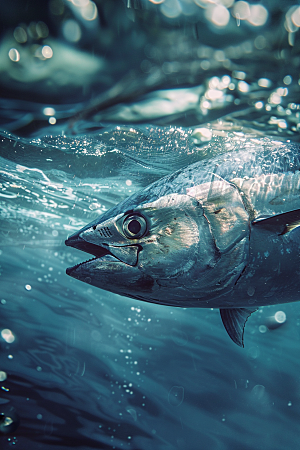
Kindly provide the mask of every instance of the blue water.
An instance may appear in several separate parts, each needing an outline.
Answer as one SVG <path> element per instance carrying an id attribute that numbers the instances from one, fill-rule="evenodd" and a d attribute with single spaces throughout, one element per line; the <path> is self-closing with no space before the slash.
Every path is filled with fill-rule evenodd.
<path id="1" fill-rule="evenodd" d="M 65 268 L 83 260 L 81 252 L 64 247 L 64 238 L 105 210 L 169 170 L 203 157 L 202 149 L 176 152 L 170 165 L 157 155 L 155 147 L 142 158 L 143 146 L 131 143 L 130 156 L 117 137 L 121 130 L 111 128 L 90 138 L 90 142 L 85 138 L 46 137 L 33 145 L 32 140 L 16 139 L 4 134 L 2 143 L 8 158 L 1 158 L 1 330 L 9 329 L 16 339 L 11 343 L 1 342 L 1 370 L 7 374 L 7 379 L 2 382 L 1 408 L 13 407 L 22 421 L 14 434 L 2 438 L 4 449 L 14 442 L 21 448 L 70 448 L 197 449 L 279 449 L 297 446 L 298 438 L 300 383 L 299 374 L 300 308 L 298 303 L 264 308 L 248 320 L 245 336 L 245 350 L 235 346 L 225 332 L 217 310 L 187 310 L 147 304 L 102 291 L 66 276 Z M 267 318 L 282 309 L 288 317 L 284 326 L 271 331 L 265 326 Z M 95 142 L 108 135 L 115 136 L 118 152 L 102 146 L 100 155 Z M 162 131 L 139 127 L 135 132 L 161 136 L 159 142 L 163 143 Z M 191 130 L 181 130 L 177 134 L 186 131 L 186 141 L 190 139 Z M 81 149 L 84 140 L 90 151 Z M 215 143 L 222 142 L 222 138 L 216 136 Z M 129 130 L 123 127 L 122 137 Z"/>
<path id="2" fill-rule="evenodd" d="M 50 34 L 42 43 L 53 48 L 53 60 L 24 53 L 42 40 L 33 33 L 26 43 L 17 43 L 12 31 L 23 21 L 39 20 L 39 11 L 25 10 L 23 18 L 11 20 L 1 35 L 3 52 L 0 56 L 0 83 L 2 90 L 0 103 L 0 268 L 0 448 L 5 450 L 13 446 L 22 450 L 80 449 L 183 450 L 277 450 L 299 448 L 300 392 L 300 305 L 296 303 L 262 308 L 247 321 L 244 349 L 237 347 L 226 334 L 217 310 L 183 309 L 143 303 L 106 292 L 68 277 L 64 270 L 86 258 L 81 252 L 63 245 L 68 236 L 123 199 L 169 172 L 223 151 L 226 136 L 243 141 L 255 138 L 299 142 L 299 96 L 297 4 L 293 2 L 261 2 L 268 12 L 268 20 L 261 27 L 233 17 L 234 2 L 223 2 L 230 13 L 230 21 L 221 27 L 215 25 L 207 2 L 170 1 L 157 5 L 145 0 L 114 3 L 98 2 L 98 22 L 85 23 L 73 4 L 60 13 L 60 2 L 52 2 Z M 70 8 L 75 22 L 86 29 L 80 41 L 71 42 L 77 27 L 68 35 L 59 14 L 65 21 L 70 18 Z M 275 329 L 268 329 L 268 319 L 278 311 L 285 311 L 287 322 Z M 2 414 L 12 418 L 12 432 L 3 435 Z M 21 60 L 8 60 L 9 48 L 17 48 Z M 3 23 L 8 10 L 0 5 Z"/>

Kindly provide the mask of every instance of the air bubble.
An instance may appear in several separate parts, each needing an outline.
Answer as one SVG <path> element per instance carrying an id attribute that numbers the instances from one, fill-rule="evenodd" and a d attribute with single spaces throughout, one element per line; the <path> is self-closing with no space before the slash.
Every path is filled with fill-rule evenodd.
<path id="1" fill-rule="evenodd" d="M 285 312 L 281 311 L 277 311 L 274 316 L 271 316 L 266 319 L 266 326 L 271 330 L 273 330 L 283 325 L 286 321 L 286 316 Z"/>
<path id="2" fill-rule="evenodd" d="M 175 407 L 177 407 L 181 405 L 184 399 L 184 388 L 181 386 L 173 386 L 170 390 L 168 394 L 168 400 L 169 404 Z"/>
<path id="3" fill-rule="evenodd" d="M 262 400 L 265 395 L 265 387 L 262 385 L 257 385 L 255 386 L 254 386 L 251 392 L 252 396 L 258 400 Z"/>
<path id="4" fill-rule="evenodd" d="M 286 314 L 282 311 L 277 311 L 274 316 L 277 323 L 278 322 L 280 324 L 284 323 L 286 320 Z"/>

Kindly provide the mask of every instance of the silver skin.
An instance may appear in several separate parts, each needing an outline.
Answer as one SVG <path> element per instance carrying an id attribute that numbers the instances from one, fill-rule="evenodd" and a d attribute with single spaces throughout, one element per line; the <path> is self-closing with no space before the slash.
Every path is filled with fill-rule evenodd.
<path id="1" fill-rule="evenodd" d="M 300 152 L 297 146 L 264 140 L 258 140 L 240 149 L 196 163 L 163 178 L 122 202 L 76 233 L 67 240 L 66 244 L 93 254 L 95 258 L 66 270 L 70 276 L 98 287 L 115 293 L 144 301 L 180 307 L 225 308 L 255 308 L 259 306 L 300 300 L 300 231 L 298 227 L 300 204 Z"/>

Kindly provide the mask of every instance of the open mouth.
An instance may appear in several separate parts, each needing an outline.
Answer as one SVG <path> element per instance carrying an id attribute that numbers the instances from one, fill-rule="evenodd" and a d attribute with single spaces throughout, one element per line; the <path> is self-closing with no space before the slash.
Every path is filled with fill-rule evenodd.
<path id="1" fill-rule="evenodd" d="M 95 256 L 97 258 L 99 258 L 111 252 L 108 249 L 88 242 L 78 236 L 72 236 L 65 241 L 65 245 L 75 248 Z"/>
<path id="2" fill-rule="evenodd" d="M 67 245 L 90 254 L 95 256 L 94 257 L 84 262 L 78 264 L 70 268 L 66 268 L 66 272 L 69 276 L 77 268 L 82 265 L 87 263 L 101 258 L 106 255 L 110 255 L 115 258 L 115 260 L 126 264 L 130 266 L 136 266 L 138 262 L 138 255 L 142 248 L 139 244 L 133 245 L 117 246 L 105 244 L 102 246 L 87 242 L 78 235 L 73 235 L 66 240 L 65 243 Z"/>
<path id="3" fill-rule="evenodd" d="M 65 241 L 65 245 L 72 247 L 85 252 L 94 256 L 95 257 L 88 260 L 78 264 L 70 268 L 67 268 L 66 271 L 67 275 L 71 275 L 72 272 L 78 267 L 85 263 L 102 257 L 108 254 L 110 254 L 110 251 L 106 248 L 90 243 L 84 240 L 78 236 L 71 236 Z"/>

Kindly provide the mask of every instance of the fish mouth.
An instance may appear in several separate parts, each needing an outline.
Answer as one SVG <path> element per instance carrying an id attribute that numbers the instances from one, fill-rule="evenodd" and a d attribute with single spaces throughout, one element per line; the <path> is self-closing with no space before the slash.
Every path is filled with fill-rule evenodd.
<path id="1" fill-rule="evenodd" d="M 86 241 L 77 234 L 72 236 L 71 236 L 65 241 L 65 245 L 72 247 L 90 254 L 95 257 L 87 260 L 72 267 L 66 269 L 66 273 L 71 276 L 74 271 L 79 267 L 85 265 L 85 264 L 95 260 L 100 259 L 105 256 L 108 255 L 112 256 L 117 262 L 121 262 L 129 266 L 136 266 L 138 262 L 138 255 L 142 248 L 139 244 L 133 245 L 115 246 L 106 244 L 98 245 Z"/>
<path id="2" fill-rule="evenodd" d="M 95 244 L 90 243 L 86 241 L 79 236 L 70 236 L 65 242 L 65 245 L 68 246 L 72 247 L 90 254 L 96 256 L 94 257 L 99 258 L 111 252 L 107 248 L 99 246 Z"/>
<path id="3" fill-rule="evenodd" d="M 76 234 L 75 236 L 71 236 L 65 241 L 65 245 L 75 248 L 89 254 L 94 255 L 94 258 L 87 260 L 76 265 L 66 269 L 66 275 L 72 275 L 72 272 L 80 266 L 89 262 L 100 258 L 111 253 L 107 248 L 103 247 L 90 243 L 86 241 Z"/>

